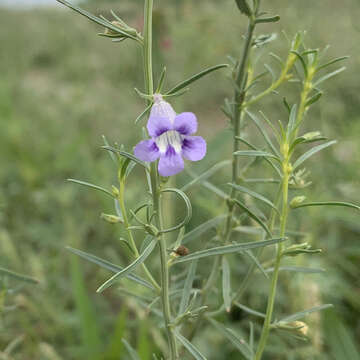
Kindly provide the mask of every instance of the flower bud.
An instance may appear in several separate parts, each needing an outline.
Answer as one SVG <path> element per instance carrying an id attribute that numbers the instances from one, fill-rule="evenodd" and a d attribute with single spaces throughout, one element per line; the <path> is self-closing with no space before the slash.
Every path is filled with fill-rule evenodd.
<path id="1" fill-rule="evenodd" d="M 118 35 L 119 33 L 114 30 L 107 28 L 105 28 L 104 34 L 112 36 L 113 35 Z M 124 25 L 117 21 L 111 21 L 111 24 L 120 29 L 124 31 L 125 30 Z"/>
<path id="2" fill-rule="evenodd" d="M 112 184 L 111 190 L 112 188 L 112 194 L 116 197 L 120 196 L 119 195 L 119 189 L 113 185 Z"/>
<path id="3" fill-rule="evenodd" d="M 305 201 L 306 197 L 304 196 L 297 196 L 293 198 L 290 203 L 290 208 L 295 208 L 299 205 Z"/>
<path id="4" fill-rule="evenodd" d="M 120 217 L 113 215 L 102 213 L 100 217 L 100 218 L 109 223 L 114 224 L 119 223 L 123 223 L 123 221 Z"/>
<path id="5" fill-rule="evenodd" d="M 303 135 L 302 134 L 302 138 L 303 138 L 307 141 L 313 140 L 319 137 L 320 137 L 321 133 L 318 131 L 312 131 L 314 132 L 309 132 Z"/>
<path id="6" fill-rule="evenodd" d="M 296 256 L 300 254 L 306 253 L 310 254 L 323 252 L 322 251 L 321 249 L 311 249 L 311 245 L 306 242 L 301 244 L 296 244 L 289 247 L 284 250 L 282 254 L 283 255 L 288 256 L 292 256 L 290 257 Z"/>
<path id="7" fill-rule="evenodd" d="M 300 321 L 284 322 L 281 321 L 274 324 L 273 327 L 279 329 L 291 331 L 296 333 L 301 336 L 307 336 L 309 328 L 307 324 L 304 322 Z"/>
<path id="8" fill-rule="evenodd" d="M 145 224 L 144 227 L 146 232 L 155 237 L 159 235 L 159 231 L 154 225 L 150 224 Z"/>

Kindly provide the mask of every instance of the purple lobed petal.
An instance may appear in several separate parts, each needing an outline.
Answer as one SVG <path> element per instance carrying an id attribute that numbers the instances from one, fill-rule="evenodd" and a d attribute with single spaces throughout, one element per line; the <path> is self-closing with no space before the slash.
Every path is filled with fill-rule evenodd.
<path id="1" fill-rule="evenodd" d="M 154 140 L 150 139 L 151 140 L 146 140 L 139 142 L 136 146 L 134 150 L 134 155 L 139 159 L 146 162 L 152 162 L 156 160 L 160 155 L 159 149 L 158 148 Z"/>
<path id="2" fill-rule="evenodd" d="M 183 135 L 190 135 L 196 133 L 198 125 L 196 115 L 190 112 L 183 112 L 175 117 L 174 124 L 174 130 L 176 130 Z"/>
<path id="3" fill-rule="evenodd" d="M 206 146 L 206 142 L 202 137 L 198 136 L 188 136 L 184 138 L 182 148 L 182 155 L 187 159 L 193 161 L 198 161 L 204 158 L 206 151 L 207 147 Z"/>
<path id="4" fill-rule="evenodd" d="M 147 125 L 148 132 L 151 137 L 156 137 L 167 131 L 172 130 L 173 126 L 173 125 L 170 119 L 165 117 L 161 117 L 157 115 L 150 115 Z"/>
<path id="5" fill-rule="evenodd" d="M 180 154 L 177 153 L 171 145 L 169 145 L 167 150 L 165 154 L 161 156 L 159 162 L 158 166 L 158 170 L 160 175 L 166 177 L 174 175 L 180 172 L 184 169 L 184 162 Z"/>

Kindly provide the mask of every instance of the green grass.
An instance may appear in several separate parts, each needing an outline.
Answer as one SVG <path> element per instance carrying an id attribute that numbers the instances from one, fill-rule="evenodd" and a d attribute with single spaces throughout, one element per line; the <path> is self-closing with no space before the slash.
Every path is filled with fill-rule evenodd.
<path id="1" fill-rule="evenodd" d="M 115 44 L 96 35 L 101 29 L 59 6 L 54 8 L 28 11 L 0 10 L 0 58 L 0 266 L 37 278 L 40 285 L 27 285 L 5 295 L 5 306 L 16 305 L 16 309 L 3 309 L 0 324 L 0 352 L 16 339 L 9 359 L 19 360 L 36 359 L 52 360 L 91 359 L 111 360 L 127 358 L 120 338 L 125 337 L 142 355 L 141 359 L 151 359 L 148 355 L 161 349 L 163 341 L 154 329 L 156 322 L 131 298 L 114 289 L 98 296 L 94 291 L 110 274 L 73 256 L 63 248 L 70 245 L 98 255 L 115 263 L 127 264 L 127 252 L 119 240 L 123 230 L 101 221 L 100 213 L 112 213 L 112 203 L 101 194 L 65 181 L 69 177 L 96 183 L 109 188 L 115 180 L 115 170 L 107 153 L 100 149 L 103 133 L 112 142 L 124 143 L 129 151 L 140 138 L 142 124 L 136 127 L 132 123 L 145 106 L 132 89 L 143 89 L 139 48 L 132 43 Z M 270 49 L 284 55 L 287 46 L 281 30 L 292 36 L 297 29 L 308 29 L 306 44 L 311 47 L 322 47 L 330 43 L 329 57 L 349 55 L 348 70 L 324 85 L 325 95 L 308 116 L 308 129 L 320 128 L 325 136 L 339 139 L 339 144 L 308 162 L 314 184 L 307 192 L 310 201 L 349 200 L 360 204 L 360 142 L 360 107 L 358 102 L 360 61 L 359 29 L 358 20 L 360 10 L 356 0 L 348 0 L 340 3 L 330 0 L 320 2 L 275 0 L 265 6 L 282 16 L 281 24 L 264 28 L 278 33 L 278 39 Z M 324 302 L 335 304 L 334 312 L 311 316 L 313 343 L 299 343 L 285 337 L 290 349 L 284 356 L 274 355 L 284 345 L 273 337 L 270 359 L 321 359 L 354 360 L 359 349 L 360 325 L 359 239 L 360 235 L 359 214 L 348 210 L 299 209 L 292 227 L 313 233 L 308 237 L 314 246 L 323 248 L 323 255 L 298 259 L 298 266 L 311 265 L 327 269 L 326 275 L 284 276 L 278 301 L 286 313 L 292 313 Z M 217 1 L 179 1 L 172 7 L 162 0 L 157 6 L 154 16 L 156 75 L 165 63 L 168 70 L 167 88 L 206 67 L 227 61 L 226 55 L 238 56 L 246 20 L 235 12 L 234 1 L 225 0 L 220 7 Z M 209 141 L 209 154 L 203 162 L 192 167 L 196 173 L 230 155 L 230 133 L 220 107 L 225 96 L 232 96 L 227 71 L 220 71 L 197 83 L 188 94 L 174 101 L 175 109 L 196 112 L 200 120 L 200 133 Z M 209 327 L 194 342 L 214 359 L 240 359 L 228 343 Z M 222 212 L 223 204 L 197 187 L 190 195 L 195 209 L 190 228 Z M 141 1 L 119 1 L 106 3 L 94 1 L 88 6 L 93 12 L 107 14 L 111 7 L 136 26 L 141 22 Z M 286 118 L 280 96 L 271 95 L 261 105 L 271 119 Z M 259 310 L 264 309 L 266 288 L 260 285 L 248 292 L 245 303 Z M 234 327 L 246 329 L 250 320 L 258 327 L 259 321 L 245 313 L 234 313 L 226 319 Z M 133 205 L 143 193 L 135 171 L 127 199 Z M 229 180 L 224 173 L 213 181 L 223 185 Z M 246 264 L 236 266 L 237 276 L 243 276 Z M 175 179 L 180 186 L 188 180 L 185 174 Z M 285 93 L 293 102 L 295 93 L 290 86 Z M 255 130 L 250 124 L 245 130 L 256 140 Z M 17 288 L 17 280 L 9 280 L 9 288 Z"/>

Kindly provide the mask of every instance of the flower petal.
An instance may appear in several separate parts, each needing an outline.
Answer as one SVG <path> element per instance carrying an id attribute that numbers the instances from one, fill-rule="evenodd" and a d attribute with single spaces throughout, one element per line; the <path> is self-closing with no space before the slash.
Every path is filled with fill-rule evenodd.
<path id="1" fill-rule="evenodd" d="M 202 137 L 198 136 L 187 136 L 183 141 L 182 151 L 182 155 L 187 159 L 193 161 L 198 161 L 200 160 L 205 156 L 206 152 L 206 143 L 204 139 Z"/>
<path id="2" fill-rule="evenodd" d="M 156 160 L 160 155 L 159 149 L 158 148 L 154 140 L 150 139 L 151 140 L 144 140 L 137 144 L 134 150 L 134 155 L 139 159 L 146 162 L 152 162 Z"/>
<path id="3" fill-rule="evenodd" d="M 172 130 L 173 125 L 169 118 L 157 116 L 158 115 L 150 115 L 147 125 L 148 132 L 151 137 L 157 137 L 161 135 L 163 133 L 167 131 Z"/>
<path id="4" fill-rule="evenodd" d="M 197 125 L 198 127 L 197 120 L 195 114 L 194 114 L 190 112 L 184 112 L 176 116 L 174 123 L 174 129 L 176 130 L 183 135 L 189 135 L 194 134 L 197 130 Z"/>
<path id="5" fill-rule="evenodd" d="M 159 162 L 158 166 L 158 170 L 160 175 L 165 177 L 169 176 L 174 175 L 180 172 L 184 169 L 184 162 L 181 156 L 182 155 L 177 154 L 172 146 L 169 146 L 165 154 L 161 156 Z"/>

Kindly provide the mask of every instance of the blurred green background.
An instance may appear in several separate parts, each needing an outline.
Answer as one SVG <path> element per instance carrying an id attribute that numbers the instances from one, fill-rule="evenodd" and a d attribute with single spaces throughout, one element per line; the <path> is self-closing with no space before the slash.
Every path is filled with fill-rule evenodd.
<path id="1" fill-rule="evenodd" d="M 89 181 L 108 187 L 114 182 L 116 173 L 107 154 L 101 149 L 103 133 L 112 142 L 124 143 L 129 151 L 141 137 L 141 124 L 134 126 L 134 120 L 141 112 L 144 105 L 134 92 L 134 87 L 144 89 L 140 49 L 128 40 L 118 45 L 95 35 L 102 30 L 54 1 L 47 7 L 0 7 L 0 266 L 38 278 L 40 285 L 20 287 L 14 280 L 7 283 L 9 291 L 1 290 L 0 359 L 44 360 L 73 359 L 128 359 L 119 339 L 126 337 L 146 360 L 160 348 L 162 341 L 152 329 L 157 323 L 136 305 L 135 301 L 114 288 L 103 295 L 95 294 L 96 287 L 110 274 L 75 257 L 64 250 L 66 244 L 83 249 L 116 263 L 127 263 L 119 240 L 122 230 L 101 221 L 100 212 L 111 212 L 113 203 L 102 195 L 66 182 L 69 177 Z M 308 161 L 313 185 L 305 191 L 311 200 L 346 200 L 360 203 L 360 107 L 359 103 L 360 41 L 360 6 L 357 0 L 288 1 L 274 0 L 263 4 L 264 9 L 281 15 L 280 24 L 259 27 L 258 33 L 276 32 L 279 38 L 266 49 L 285 56 L 287 45 L 283 30 L 291 37 L 298 30 L 307 30 L 306 45 L 313 48 L 323 48 L 330 43 L 328 58 L 350 54 L 346 71 L 324 85 L 325 95 L 307 116 L 307 130 L 319 130 L 330 138 L 338 138 L 339 144 Z M 313 233 L 307 240 L 324 251 L 322 255 L 303 259 L 301 264 L 313 264 L 327 270 L 325 274 L 285 276 L 278 300 L 289 313 L 324 303 L 333 303 L 335 308 L 309 318 L 312 328 L 309 343 L 286 341 L 280 353 L 275 342 L 266 359 L 320 359 L 359 360 L 360 328 L 360 214 L 350 210 L 314 208 L 310 210 L 294 212 L 292 224 L 295 229 Z M 154 57 L 156 75 L 165 64 L 168 71 L 166 83 L 169 87 L 208 66 L 228 62 L 227 55 L 238 57 L 246 24 L 232 0 L 214 1 L 206 0 L 157 0 L 154 16 L 155 48 Z M 221 71 L 193 85 L 190 92 L 174 101 L 175 110 L 196 112 L 200 122 L 199 132 L 208 140 L 209 153 L 204 162 L 191 166 L 198 173 L 218 161 L 231 156 L 231 144 L 227 121 L 220 109 L 225 96 L 231 97 L 231 85 L 226 71 Z M 142 0 L 101 1 L 94 0 L 82 3 L 84 7 L 97 14 L 108 15 L 112 8 L 132 25 L 139 28 L 142 21 Z M 195 341 L 210 359 L 242 359 L 223 338 L 208 329 Z M 224 210 L 223 204 L 198 188 L 190 194 L 195 212 L 188 230 Z M 285 91 L 281 88 L 280 96 L 272 95 L 262 102 L 261 107 L 274 121 L 287 115 L 280 101 Z M 259 310 L 264 310 L 266 289 L 259 282 L 251 287 L 245 303 Z M 143 195 L 144 181 L 136 171 L 126 197 L 133 205 Z M 235 326 L 258 320 L 244 313 L 235 313 L 226 320 Z M 286 95 L 296 102 L 295 84 L 286 88 Z M 188 179 L 183 173 L 174 180 L 180 185 Z M 225 173 L 222 178 L 213 178 L 220 185 L 228 181 Z"/>

